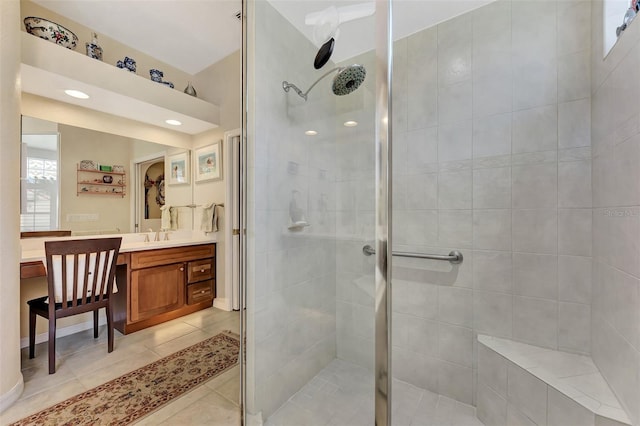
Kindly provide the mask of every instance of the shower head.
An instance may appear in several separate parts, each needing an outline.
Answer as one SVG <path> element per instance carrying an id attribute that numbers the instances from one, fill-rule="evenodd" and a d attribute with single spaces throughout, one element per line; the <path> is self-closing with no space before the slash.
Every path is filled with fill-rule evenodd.
<path id="1" fill-rule="evenodd" d="M 357 89 L 364 81 L 366 77 L 366 69 L 361 65 L 354 64 L 350 66 L 342 68 L 334 78 L 332 88 L 333 93 L 339 96 L 343 96 L 351 93 Z"/>
<path id="2" fill-rule="evenodd" d="M 333 78 L 332 90 L 335 95 L 342 96 L 349 94 L 356 90 L 364 81 L 366 77 L 366 70 L 363 65 L 355 64 L 343 67 L 334 68 L 323 75 L 314 82 L 306 92 L 302 92 L 295 84 L 283 81 L 282 85 L 285 92 L 289 92 L 292 87 L 296 93 L 306 101 L 308 94 L 318 82 L 333 72 L 338 71 L 337 75 Z"/>

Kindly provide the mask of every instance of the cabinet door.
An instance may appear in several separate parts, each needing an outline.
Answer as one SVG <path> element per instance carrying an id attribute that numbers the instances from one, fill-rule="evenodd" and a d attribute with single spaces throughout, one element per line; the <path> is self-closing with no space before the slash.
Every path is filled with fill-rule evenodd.
<path id="1" fill-rule="evenodd" d="M 160 314 L 178 309 L 184 305 L 185 299 L 185 281 L 184 264 L 180 263 L 163 266 L 160 266 L 132 271 L 131 276 L 131 288 L 130 321 L 133 322 L 143 320 Z"/>

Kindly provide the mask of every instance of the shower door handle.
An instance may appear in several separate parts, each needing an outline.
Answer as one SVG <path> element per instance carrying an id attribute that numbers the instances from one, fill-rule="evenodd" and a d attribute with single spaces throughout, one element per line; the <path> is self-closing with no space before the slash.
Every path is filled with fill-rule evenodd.
<path id="1" fill-rule="evenodd" d="M 401 252 L 392 252 L 393 256 L 437 260 L 448 261 L 453 264 L 459 264 L 463 262 L 463 257 L 462 253 L 457 250 L 453 250 L 447 255 L 423 254 L 419 253 Z M 375 254 L 375 249 L 369 245 L 365 245 L 362 250 L 366 256 L 370 256 Z"/>

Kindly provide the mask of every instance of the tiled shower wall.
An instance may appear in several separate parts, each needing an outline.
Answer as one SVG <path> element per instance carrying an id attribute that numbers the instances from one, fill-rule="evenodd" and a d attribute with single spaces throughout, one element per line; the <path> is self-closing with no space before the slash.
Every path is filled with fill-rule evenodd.
<path id="1" fill-rule="evenodd" d="M 394 258 L 393 301 L 393 374 L 398 378 L 468 403 L 473 403 L 475 334 L 483 333 L 556 349 L 582 353 L 590 352 L 591 294 L 591 230 L 592 226 L 590 120 L 591 3 L 587 1 L 499 1 L 397 41 L 394 46 L 393 124 L 394 186 L 393 190 L 394 250 L 447 254 L 452 249 L 461 250 L 466 258 L 460 267 L 441 262 Z M 337 235 L 344 229 L 354 238 L 337 242 L 337 357 L 371 367 L 373 358 L 373 259 L 362 256 L 360 247 L 373 236 L 373 146 L 344 138 L 339 145 L 338 162 L 352 162 L 352 176 L 337 177 Z M 359 127 L 372 128 L 373 122 L 361 122 Z M 356 60 L 372 60 L 371 53 Z"/>
<path id="2" fill-rule="evenodd" d="M 640 75 L 640 22 L 634 21 L 622 35 L 607 57 L 603 59 L 602 46 L 602 2 L 594 2 L 593 27 L 594 31 L 593 50 L 592 134 L 593 148 L 593 286 L 592 356 L 596 364 L 627 411 L 634 424 L 640 423 L 640 85 L 637 80 Z"/>
<path id="3" fill-rule="evenodd" d="M 335 107 L 331 93 L 317 88 L 306 103 L 292 91 L 285 94 L 281 82 L 288 79 L 305 91 L 316 77 L 312 66 L 316 48 L 265 1 L 255 1 L 255 65 L 255 121 L 250 136 L 250 187 L 253 191 L 249 213 L 255 212 L 255 216 L 250 216 L 249 257 L 256 264 L 249 265 L 248 290 L 248 347 L 249 413 L 261 413 L 265 419 L 336 356 L 335 329 L 335 186 L 335 141 L 333 116 Z M 289 229 L 290 207 L 293 202 L 312 226 L 313 232 L 299 232 Z M 304 134 L 311 128 L 319 133 L 314 139 Z"/>

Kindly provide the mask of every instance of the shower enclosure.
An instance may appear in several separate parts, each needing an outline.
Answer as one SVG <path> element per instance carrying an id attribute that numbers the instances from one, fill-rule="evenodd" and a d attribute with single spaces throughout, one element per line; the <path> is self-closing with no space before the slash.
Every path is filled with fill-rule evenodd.
<path id="1" fill-rule="evenodd" d="M 411 425 L 552 424 L 564 415 L 578 416 L 574 424 L 592 424 L 599 416 L 624 424 L 640 423 L 640 144 L 640 25 L 630 25 L 606 58 L 603 53 L 603 0 L 391 1 L 393 42 L 388 52 L 393 71 L 386 68 L 384 29 L 387 1 L 372 2 L 257 0 L 246 3 L 247 160 L 246 347 L 245 411 L 248 422 L 259 418 L 268 425 Z M 590 393 L 588 381 L 609 390 L 604 400 Z M 534 369 L 522 359 L 535 359 L 542 367 Z M 387 117 L 385 98 L 389 94 L 391 108 Z"/>

